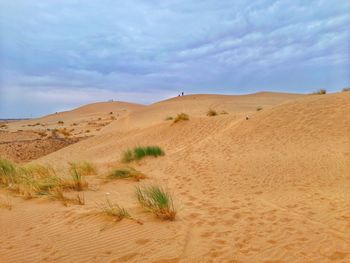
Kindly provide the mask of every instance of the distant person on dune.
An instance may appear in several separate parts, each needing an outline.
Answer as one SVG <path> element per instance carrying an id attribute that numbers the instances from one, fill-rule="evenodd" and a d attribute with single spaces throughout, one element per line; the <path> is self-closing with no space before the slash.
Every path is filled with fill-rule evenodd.
<path id="1" fill-rule="evenodd" d="M 184 92 L 182 92 L 182 96 L 184 96 Z"/>

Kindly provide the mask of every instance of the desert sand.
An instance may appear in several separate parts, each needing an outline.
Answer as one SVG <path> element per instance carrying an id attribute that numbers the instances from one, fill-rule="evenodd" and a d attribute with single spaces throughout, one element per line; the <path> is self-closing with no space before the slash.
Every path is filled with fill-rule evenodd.
<path id="1" fill-rule="evenodd" d="M 0 262 L 222 262 L 350 262 L 350 92 L 321 95 L 309 95 L 263 92 L 249 95 L 191 95 L 173 98 L 147 106 L 121 102 L 104 102 L 87 105 L 74 110 L 55 114 L 36 119 L 7 123 L 7 128 L 1 128 L 0 142 L 7 146 L 0 147 L 0 155 L 18 163 L 49 164 L 56 168 L 61 176 L 71 161 L 89 161 L 97 166 L 99 173 L 86 177 L 90 187 L 84 191 L 85 205 L 67 204 L 41 197 L 26 200 L 4 188 L 0 188 Z M 140 207 L 135 196 L 135 187 L 153 183 L 164 185 L 173 195 L 177 214 L 174 221 L 162 220 Z M 148 177 L 142 181 L 124 180 L 105 181 L 104 176 L 111 168 L 119 166 L 123 151 L 141 145 L 159 145 L 166 155 L 155 158 L 149 156 L 131 165 Z M 44 149 L 28 159 L 25 153 L 35 146 L 30 145 L 22 150 L 13 145 L 19 141 L 45 141 L 49 138 L 66 140 L 76 138 L 76 141 L 48 152 Z M 116 222 L 110 217 L 98 213 L 97 204 L 107 197 L 127 209 L 138 221 L 127 219 Z M 189 120 L 176 123 L 166 119 L 182 112 L 189 114 Z M 209 109 L 217 110 L 218 116 L 206 116 Z M 12 153 L 24 151 L 20 157 Z M 70 133 L 61 132 L 62 128 Z"/>

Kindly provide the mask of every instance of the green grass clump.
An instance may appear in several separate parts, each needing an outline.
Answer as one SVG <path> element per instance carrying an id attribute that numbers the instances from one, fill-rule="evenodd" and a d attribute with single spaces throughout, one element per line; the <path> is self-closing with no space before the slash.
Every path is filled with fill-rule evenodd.
<path id="1" fill-rule="evenodd" d="M 119 168 L 112 171 L 108 176 L 108 178 L 113 179 L 133 179 L 137 181 L 142 180 L 140 179 L 145 179 L 146 177 L 145 175 L 135 169 L 131 167 L 122 167 L 124 168 Z"/>
<path id="2" fill-rule="evenodd" d="M 113 203 L 107 198 L 105 202 L 99 205 L 101 211 L 106 215 L 114 217 L 117 220 L 115 221 L 120 221 L 125 218 L 129 218 L 130 219 L 132 218 L 128 211 L 124 208 L 115 203 Z"/>
<path id="3" fill-rule="evenodd" d="M 82 162 L 69 163 L 70 167 L 71 170 L 76 169 L 81 175 L 85 176 L 92 175 L 96 175 L 97 173 L 97 169 L 95 165 L 87 161 L 80 161 Z"/>
<path id="4" fill-rule="evenodd" d="M 149 146 L 145 147 L 139 146 L 140 147 L 136 147 L 132 150 L 130 150 L 130 149 L 124 152 L 122 157 L 122 161 L 126 163 L 136 160 L 139 160 L 147 156 L 152 156 L 156 157 L 165 155 L 164 151 L 159 147 L 157 146 Z"/>
<path id="5" fill-rule="evenodd" d="M 207 112 L 207 116 L 217 116 L 218 114 L 215 110 L 211 109 L 210 108 Z"/>
<path id="6" fill-rule="evenodd" d="M 189 120 L 189 115 L 185 113 L 179 113 L 181 114 L 177 114 L 176 118 L 174 119 L 173 123 L 176 123 L 181 121 L 185 121 Z"/>
<path id="7" fill-rule="evenodd" d="M 142 207 L 149 211 L 153 213 L 158 217 L 164 220 L 174 220 L 176 215 L 176 211 L 173 203 L 173 199 L 170 193 L 166 190 L 159 186 L 155 185 L 150 185 L 152 186 L 138 187 L 136 189 L 136 195 L 138 200 Z"/>

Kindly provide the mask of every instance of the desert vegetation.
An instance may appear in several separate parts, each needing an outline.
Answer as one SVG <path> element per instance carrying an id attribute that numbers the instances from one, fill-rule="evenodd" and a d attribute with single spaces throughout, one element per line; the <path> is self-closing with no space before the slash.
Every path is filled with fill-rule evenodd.
<path id="1" fill-rule="evenodd" d="M 345 92 L 350 91 L 350 87 L 346 87 L 348 88 L 344 88 L 343 87 L 342 92 Z"/>
<path id="2" fill-rule="evenodd" d="M 43 138 L 44 136 L 45 138 L 48 134 L 47 135 L 46 131 L 40 131 L 36 133 L 38 134 L 38 135 Z"/>
<path id="3" fill-rule="evenodd" d="M 48 196 L 54 199 L 63 200 L 63 191 L 66 190 L 73 190 L 80 191 L 87 188 L 88 184 L 75 168 L 71 173 L 71 178 L 62 178 L 56 175 L 55 169 L 50 166 L 37 164 L 33 165 L 18 166 L 8 160 L 0 159 L 0 186 L 1 186 L 22 197 L 28 199 L 40 196 Z M 79 197 L 79 203 L 82 203 L 82 199 Z"/>
<path id="4" fill-rule="evenodd" d="M 66 128 L 62 128 L 64 129 L 58 129 L 57 132 L 62 134 L 64 137 L 68 137 L 71 136 L 70 130 L 69 132 Z"/>
<path id="5" fill-rule="evenodd" d="M 82 175 L 77 168 L 73 167 L 71 167 L 71 176 L 72 180 L 67 182 L 67 186 L 77 191 L 81 191 L 87 188 L 88 187 L 88 183 L 85 180 Z"/>
<path id="6" fill-rule="evenodd" d="M 260 106 L 259 105 L 256 109 L 256 111 L 261 111 L 263 108 Z"/>
<path id="7" fill-rule="evenodd" d="M 213 110 L 214 109 L 209 109 L 207 112 L 207 116 L 217 116 L 218 115 L 217 111 Z"/>
<path id="8" fill-rule="evenodd" d="M 125 151 L 122 155 L 122 162 L 128 163 L 129 162 L 140 160 L 147 156 L 151 156 L 156 157 L 165 155 L 164 151 L 158 146 L 150 146 L 142 147 L 144 146 L 139 146 L 137 147 L 136 147 L 132 150 L 129 149 Z"/>
<path id="9" fill-rule="evenodd" d="M 311 94 L 318 95 L 323 95 L 327 93 L 326 89 L 319 89 L 319 90 Z"/>
<path id="10" fill-rule="evenodd" d="M 109 216 L 112 216 L 116 221 L 120 221 L 125 218 L 131 219 L 132 218 L 128 211 L 124 208 L 120 206 L 116 203 L 114 203 L 107 198 L 104 203 L 98 204 L 99 208 L 101 211 L 103 213 Z"/>
<path id="11" fill-rule="evenodd" d="M 140 181 L 141 179 L 145 179 L 146 177 L 144 174 L 131 167 L 121 167 L 123 168 L 119 168 L 115 169 L 109 173 L 108 178 L 111 179 L 132 179 L 136 181 Z"/>
<path id="12" fill-rule="evenodd" d="M 173 120 L 173 117 L 171 116 L 169 116 L 165 118 L 166 121 Z"/>
<path id="13" fill-rule="evenodd" d="M 97 174 L 97 169 L 95 165 L 87 161 L 81 161 L 79 162 L 75 162 L 69 163 L 71 172 L 72 171 L 75 170 L 79 172 L 82 176 L 86 176 L 93 175 Z"/>
<path id="14" fill-rule="evenodd" d="M 174 119 L 173 123 L 176 123 L 181 121 L 185 121 L 189 120 L 189 115 L 185 113 L 179 113 L 181 114 L 177 114 L 177 115 Z"/>
<path id="15" fill-rule="evenodd" d="M 57 124 L 62 125 L 65 123 L 62 121 L 58 121 Z"/>
<path id="16" fill-rule="evenodd" d="M 172 195 L 169 192 L 169 191 L 157 185 L 149 185 L 151 186 L 136 187 L 136 195 L 139 202 L 142 207 L 156 215 L 158 217 L 164 220 L 174 220 L 176 215 L 176 211 L 174 207 Z"/>

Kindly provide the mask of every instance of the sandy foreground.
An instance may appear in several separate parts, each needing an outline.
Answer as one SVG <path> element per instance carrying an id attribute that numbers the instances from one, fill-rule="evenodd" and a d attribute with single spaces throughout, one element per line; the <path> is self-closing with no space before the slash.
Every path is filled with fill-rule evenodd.
<path id="1" fill-rule="evenodd" d="M 0 262 L 233 262 L 350 262 L 350 92 L 325 95 L 305 95 L 263 92 L 249 95 L 234 96 L 212 95 L 192 95 L 170 99 L 148 106 L 119 102 L 111 102 L 91 104 L 68 112 L 58 113 L 36 119 L 8 123 L 1 129 L 0 138 L 0 155 L 20 163 L 50 164 L 63 174 L 69 162 L 86 160 L 98 166 L 98 174 L 86 177 L 90 188 L 84 191 L 85 205 L 67 205 L 41 197 L 26 200 L 0 187 Z M 178 214 L 174 221 L 163 221 L 141 208 L 135 196 L 135 186 L 156 183 L 167 187 L 173 195 Z M 132 163 L 133 167 L 148 176 L 142 181 L 122 180 L 105 181 L 104 177 L 111 169 L 120 165 L 121 154 L 127 149 L 137 146 L 158 145 L 166 152 L 165 157 L 151 157 Z M 98 203 L 105 200 L 106 196 L 127 209 L 138 221 L 126 219 L 116 222 L 112 218 L 99 213 Z M 167 117 L 174 117 L 181 112 L 187 113 L 191 119 L 173 124 Z M 56 141 L 62 141 L 75 137 L 79 141 L 56 146 Z M 208 109 L 215 109 L 220 114 L 212 117 L 206 116 Z M 45 140 L 53 140 L 57 149 L 47 152 L 51 142 Z"/>

